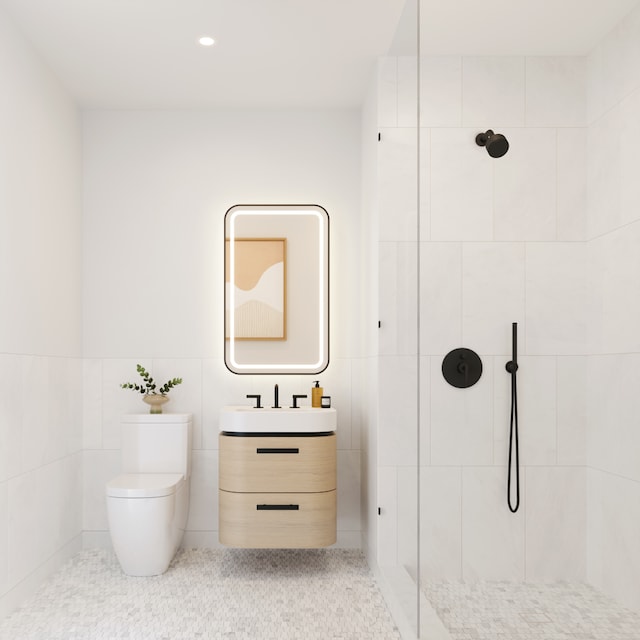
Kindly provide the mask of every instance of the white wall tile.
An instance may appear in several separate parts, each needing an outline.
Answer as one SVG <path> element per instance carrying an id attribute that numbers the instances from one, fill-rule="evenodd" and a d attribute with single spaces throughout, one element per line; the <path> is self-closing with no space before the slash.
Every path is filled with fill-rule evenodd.
<path id="1" fill-rule="evenodd" d="M 527 129 L 504 129 L 500 131 L 508 138 L 510 146 L 507 155 L 497 159 L 485 158 L 495 164 L 494 175 L 494 240 L 556 240 L 556 205 L 557 183 L 556 149 L 557 143 L 555 129 L 529 128 Z"/>
<path id="2" fill-rule="evenodd" d="M 507 478 L 506 467 L 467 467 L 462 471 L 462 575 L 464 580 L 499 580 L 524 581 L 525 527 L 524 508 L 512 515 L 506 504 L 506 486 Z M 521 496 L 525 493 L 525 482 L 521 488 Z"/>
<path id="3" fill-rule="evenodd" d="M 557 459 L 559 465 L 586 465 L 587 429 L 587 356 L 558 356 L 557 361 L 557 418 L 558 442 Z"/>
<path id="4" fill-rule="evenodd" d="M 417 128 L 389 128 L 381 129 L 381 140 L 378 146 L 378 181 L 380 218 L 379 239 L 385 241 L 408 241 L 414 239 L 417 226 L 418 199 L 417 192 L 417 173 L 418 143 Z"/>
<path id="5" fill-rule="evenodd" d="M 418 511 L 417 507 L 418 483 L 418 466 L 406 466 L 397 468 L 397 519 L 397 546 L 398 566 L 402 567 L 413 577 L 417 576 L 418 570 Z"/>
<path id="6" fill-rule="evenodd" d="M 8 483 L 4 481 L 0 483 L 0 523 L 3 523 L 0 527 L 0 594 L 4 594 L 8 589 L 8 529 L 7 525 L 8 521 Z"/>
<path id="7" fill-rule="evenodd" d="M 638 149 L 640 145 L 640 123 L 638 117 L 640 110 L 640 89 L 637 89 L 619 104 L 620 146 L 620 215 L 622 224 L 634 222 L 640 219 L 640 182 L 638 178 Z"/>
<path id="8" fill-rule="evenodd" d="M 83 489 L 83 529 L 90 531 L 108 531 L 108 524 L 106 506 L 106 483 L 121 473 L 121 460 L 120 451 L 106 450 L 83 451 L 83 462 L 82 469 L 83 479 L 82 483 Z"/>
<path id="9" fill-rule="evenodd" d="M 337 464 L 337 487 L 338 517 L 337 528 L 341 531 L 361 531 L 361 509 L 360 505 L 361 495 L 361 485 L 360 452 L 353 450 L 338 451 Z"/>
<path id="10" fill-rule="evenodd" d="M 587 128 L 564 128 L 557 130 L 557 239 L 561 241 L 583 241 L 587 238 Z"/>
<path id="11" fill-rule="evenodd" d="M 4 482 L 8 478 L 18 474 L 21 469 L 21 462 L 19 453 L 21 449 L 23 402 L 22 383 L 23 379 L 22 370 L 22 358 L 16 355 L 0 354 L 0 387 L 3 391 L 0 395 L 0 481 Z"/>
<path id="12" fill-rule="evenodd" d="M 384 355 L 400 355 L 415 354 L 417 349 L 417 268 L 417 246 L 415 242 L 406 242 L 398 243 L 380 242 L 379 247 L 379 318 L 381 326 L 378 332 L 379 342 L 379 354 Z"/>
<path id="13" fill-rule="evenodd" d="M 51 440 L 55 440 L 57 434 L 50 433 L 48 429 L 49 376 L 48 372 L 49 360 L 45 357 L 27 356 L 22 359 L 22 405 L 23 409 L 22 420 L 21 469 L 24 471 L 36 469 L 46 463 Z"/>
<path id="14" fill-rule="evenodd" d="M 495 163 L 475 142 L 476 129 L 434 129 L 431 133 L 431 241 L 491 240 L 493 236 L 493 174 Z"/>
<path id="15" fill-rule="evenodd" d="M 584 57 L 556 56 L 526 57 L 526 125 L 536 127 L 580 127 L 586 125 L 586 61 Z"/>
<path id="16" fill-rule="evenodd" d="M 304 400 L 304 404 L 310 405 L 312 380 L 318 379 L 323 390 L 323 394 L 331 397 L 331 406 L 336 409 L 338 422 L 337 431 L 337 449 L 359 449 L 359 443 L 353 441 L 352 424 L 352 360 L 347 358 L 333 358 L 325 371 L 315 376 L 307 376 L 300 383 L 309 386 L 304 388 L 301 393 L 307 394 L 308 398 Z M 283 406 L 291 406 L 292 396 L 283 398 Z"/>
<path id="17" fill-rule="evenodd" d="M 586 578 L 586 485 L 584 468 L 550 467 L 528 467 L 526 471 L 526 495 L 524 499 L 526 514 L 526 580 L 534 582 L 563 580 L 581 582 Z"/>
<path id="18" fill-rule="evenodd" d="M 393 466 L 379 466 L 377 470 L 377 488 L 378 506 L 381 514 L 375 516 L 377 539 L 377 562 L 380 567 L 397 566 L 398 519 L 397 506 L 397 468 Z"/>
<path id="19" fill-rule="evenodd" d="M 458 467 L 422 467 L 420 471 L 421 490 L 420 495 L 420 507 L 421 525 L 420 529 L 421 561 L 421 575 L 423 581 L 462 580 L 461 536 L 462 516 L 462 470 Z"/>
<path id="20" fill-rule="evenodd" d="M 638 276 L 640 268 L 640 254 L 638 248 L 640 241 L 640 223 L 634 223 L 611 233 L 599 240 L 601 256 L 599 282 L 600 288 L 596 291 L 592 287 L 591 291 L 599 302 L 602 315 L 598 319 L 600 333 L 598 346 L 606 353 L 640 352 L 640 333 L 637 326 L 640 321 L 640 280 Z"/>
<path id="21" fill-rule="evenodd" d="M 502 127 L 517 127 L 525 125 L 525 57 L 512 56 L 488 56 L 484 57 L 464 57 L 462 63 L 463 93 L 463 127 L 478 127 L 478 132 L 490 129 L 497 131 Z"/>
<path id="22" fill-rule="evenodd" d="M 190 499 L 189 516 L 187 526 L 187 531 L 218 531 L 218 451 L 207 450 L 193 451 L 192 460 L 192 472 L 190 484 Z"/>
<path id="23" fill-rule="evenodd" d="M 102 369 L 102 360 L 98 359 L 88 359 L 83 359 L 83 410 L 82 414 L 83 436 L 83 448 L 88 449 L 96 449 L 102 447 L 102 395 L 103 390 Z"/>
<path id="24" fill-rule="evenodd" d="M 420 347 L 423 354 L 447 353 L 453 346 L 462 343 L 462 245 L 458 242 L 431 242 L 421 244 L 420 265 L 421 269 L 420 312 Z"/>
<path id="25" fill-rule="evenodd" d="M 526 353 L 533 355 L 577 355 L 586 353 L 586 322 L 585 314 L 586 302 L 586 249 L 582 243 L 557 243 L 527 243 L 526 251 Z"/>
<path id="26" fill-rule="evenodd" d="M 379 127 L 394 127 L 398 126 L 398 61 L 397 57 L 384 57 L 378 59 L 378 92 L 377 96 L 378 124 Z"/>
<path id="27" fill-rule="evenodd" d="M 420 126 L 425 127 L 462 127 L 462 58 L 458 56 L 423 56 L 420 61 L 420 90 L 421 94 L 420 109 Z"/>
<path id="28" fill-rule="evenodd" d="M 417 464 L 423 465 L 427 465 L 431 463 L 431 428 L 430 424 L 431 412 L 431 356 L 420 356 L 420 379 L 417 388 L 419 399 L 420 414 L 419 419 L 420 424 L 419 461 Z"/>
<path id="29" fill-rule="evenodd" d="M 588 132 L 587 181 L 587 231 L 590 239 L 619 227 L 622 221 L 621 202 L 620 111 L 619 107 L 614 107 L 589 127 Z"/>
<path id="30" fill-rule="evenodd" d="M 487 465 L 493 462 L 493 362 L 488 358 L 483 359 L 483 374 L 474 386 L 464 389 L 455 388 L 447 383 L 442 374 L 442 357 L 433 357 L 431 364 L 431 464 L 439 466 L 454 465 Z"/>
<path id="31" fill-rule="evenodd" d="M 523 323 L 525 313 L 525 248 L 523 243 L 464 243 L 462 254 L 462 336 L 464 344 L 483 354 L 503 353 L 511 342 L 511 322 Z"/>
<path id="32" fill-rule="evenodd" d="M 398 112 L 398 117 L 397 126 L 402 127 L 417 127 L 417 113 L 418 77 L 417 60 L 415 56 L 402 56 L 397 59 L 398 84 L 397 82 L 398 100 L 397 104 Z"/>
<path id="33" fill-rule="evenodd" d="M 595 48 L 592 49 L 586 57 L 587 73 L 587 121 L 590 125 L 597 120 L 604 112 L 604 101 L 602 59 L 602 45 L 598 44 Z"/>
<path id="34" fill-rule="evenodd" d="M 416 448 L 418 433 L 416 400 L 415 395 L 417 372 L 416 356 L 382 356 L 379 363 L 379 388 L 381 392 L 378 402 L 378 464 L 382 466 L 416 465 L 418 454 Z"/>

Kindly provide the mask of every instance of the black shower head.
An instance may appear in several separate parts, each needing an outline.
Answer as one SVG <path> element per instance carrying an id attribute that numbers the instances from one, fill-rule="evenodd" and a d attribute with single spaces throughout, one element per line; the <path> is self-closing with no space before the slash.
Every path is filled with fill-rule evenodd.
<path id="1" fill-rule="evenodd" d="M 477 145 L 486 147 L 486 149 L 489 155 L 494 158 L 498 158 L 504 156 L 507 152 L 509 148 L 509 143 L 503 134 L 496 134 L 490 129 L 483 133 L 479 133 L 476 137 L 476 141 Z"/>

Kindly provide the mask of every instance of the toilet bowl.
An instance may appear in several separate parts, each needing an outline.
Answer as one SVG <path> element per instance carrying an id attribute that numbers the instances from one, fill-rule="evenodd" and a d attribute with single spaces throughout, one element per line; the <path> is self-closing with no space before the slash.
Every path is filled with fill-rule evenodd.
<path id="1" fill-rule="evenodd" d="M 166 571 L 181 542 L 188 517 L 191 451 L 191 414 L 132 414 L 122 418 L 122 474 L 109 481 L 106 486 L 107 513 L 113 547 L 124 573 L 133 576 L 148 576 L 161 574 Z"/>

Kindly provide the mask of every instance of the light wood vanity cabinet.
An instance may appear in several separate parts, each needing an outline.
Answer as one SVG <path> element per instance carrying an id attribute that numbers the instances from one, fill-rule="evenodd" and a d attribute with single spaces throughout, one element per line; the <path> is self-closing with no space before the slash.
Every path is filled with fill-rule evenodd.
<path id="1" fill-rule="evenodd" d="M 328 546 L 336 542 L 336 433 L 288 436 L 236 435 L 221 433 L 219 439 L 219 541 L 227 546 L 258 548 L 308 548 Z"/>

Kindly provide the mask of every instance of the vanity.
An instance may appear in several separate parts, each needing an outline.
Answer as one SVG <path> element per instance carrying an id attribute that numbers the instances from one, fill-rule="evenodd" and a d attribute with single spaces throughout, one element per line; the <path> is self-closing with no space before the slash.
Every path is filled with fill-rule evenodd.
<path id="1" fill-rule="evenodd" d="M 243 406 L 231 406 L 222 408 L 220 419 L 219 450 L 219 540 L 226 546 L 249 548 L 312 548 L 328 546 L 336 542 L 336 409 L 295 408 L 255 408 Z"/>

